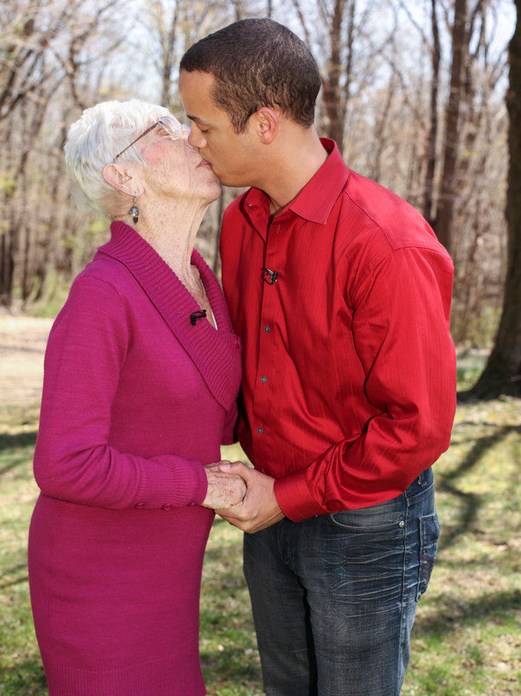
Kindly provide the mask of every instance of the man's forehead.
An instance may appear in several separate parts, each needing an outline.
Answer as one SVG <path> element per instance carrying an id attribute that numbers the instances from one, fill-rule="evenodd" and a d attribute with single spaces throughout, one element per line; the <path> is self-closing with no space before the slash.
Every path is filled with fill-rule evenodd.
<path id="1" fill-rule="evenodd" d="M 215 77 L 210 73 L 199 71 L 191 71 L 181 70 L 179 82 L 180 88 L 182 90 L 190 90 L 191 86 L 197 85 L 196 90 L 204 94 L 209 93 L 215 82 Z"/>
<path id="2" fill-rule="evenodd" d="M 188 73 L 182 70 L 179 81 L 179 89 L 181 97 L 186 106 L 191 106 L 199 108 L 204 106 L 206 108 L 211 105 L 213 105 L 213 101 L 211 97 L 211 91 L 213 76 L 198 72 L 194 72 Z M 193 116 L 201 117 L 201 114 L 194 113 Z M 208 76 L 212 81 L 207 80 Z"/>
<path id="3" fill-rule="evenodd" d="M 179 85 L 181 98 L 186 117 L 199 126 L 211 126 L 222 125 L 229 122 L 229 116 L 225 110 L 216 103 L 212 97 L 211 89 L 213 85 L 214 79 L 213 75 L 196 71 L 192 72 L 181 71 Z"/>

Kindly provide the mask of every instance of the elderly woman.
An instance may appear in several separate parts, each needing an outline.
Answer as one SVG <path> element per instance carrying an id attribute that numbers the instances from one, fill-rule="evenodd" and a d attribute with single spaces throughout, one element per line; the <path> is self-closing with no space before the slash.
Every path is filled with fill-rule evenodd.
<path id="1" fill-rule="evenodd" d="M 41 490 L 32 518 L 29 543 L 29 574 L 34 621 L 51 696 L 193 696 L 205 693 L 198 655 L 198 605 L 203 554 L 215 509 L 238 503 L 244 497 L 244 482 L 207 466 L 220 460 L 220 445 L 231 441 L 240 376 L 240 349 L 217 281 L 193 245 L 206 207 L 219 196 L 220 186 L 209 165 L 187 141 L 185 130 L 166 109 L 139 101 L 111 102 L 87 110 L 71 128 L 65 150 L 69 172 L 91 203 L 105 211 L 112 220 L 110 239 L 73 283 L 68 300 L 53 325 L 46 354 L 40 429 L 35 454 L 35 478 Z"/>

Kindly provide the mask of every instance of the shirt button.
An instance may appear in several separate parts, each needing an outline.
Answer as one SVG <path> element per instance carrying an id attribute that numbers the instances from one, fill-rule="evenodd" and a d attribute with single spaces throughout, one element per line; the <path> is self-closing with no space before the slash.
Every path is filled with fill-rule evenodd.
<path id="1" fill-rule="evenodd" d="M 262 376 L 261 376 L 260 380 L 262 383 L 266 383 L 268 381 L 268 377 L 264 375 Z"/>
<path id="2" fill-rule="evenodd" d="M 162 504 L 162 509 L 166 511 L 168 511 L 172 510 L 174 506 L 170 504 L 164 504 L 163 506 Z"/>
<path id="3" fill-rule="evenodd" d="M 264 325 L 264 332 L 266 333 L 270 333 L 271 329 L 270 326 L 266 325 L 265 327 Z"/>
<path id="4" fill-rule="evenodd" d="M 264 430 L 263 427 L 258 427 L 257 429 L 257 433 L 259 434 L 263 434 Z"/>
<path id="5" fill-rule="evenodd" d="M 140 502 L 135 505 L 135 508 L 140 509 L 144 508 L 145 504 L 146 503 Z"/>

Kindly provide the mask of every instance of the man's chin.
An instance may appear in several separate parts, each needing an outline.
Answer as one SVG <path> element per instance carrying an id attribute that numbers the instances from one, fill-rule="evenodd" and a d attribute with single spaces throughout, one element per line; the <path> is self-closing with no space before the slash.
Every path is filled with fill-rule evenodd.
<path id="1" fill-rule="evenodd" d="M 214 170 L 214 173 L 217 177 L 221 185 L 232 188 L 240 188 L 245 186 L 245 184 L 238 183 L 237 181 L 232 178 L 227 176 L 226 174 L 222 174 L 222 175 Z"/>

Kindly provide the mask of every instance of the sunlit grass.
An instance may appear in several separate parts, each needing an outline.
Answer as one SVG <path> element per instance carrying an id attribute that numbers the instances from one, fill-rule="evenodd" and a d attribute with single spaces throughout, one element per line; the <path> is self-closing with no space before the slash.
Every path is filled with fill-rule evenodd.
<path id="1" fill-rule="evenodd" d="M 443 533 L 438 559 L 428 591 L 420 603 L 413 638 L 411 663 L 402 692 L 403 696 L 506 696 L 520 693 L 521 680 L 521 403 L 513 398 L 459 406 L 452 446 L 436 465 L 438 504 Z M 31 623 L 27 581 L 26 556 L 27 527 L 36 494 L 31 472 L 31 459 L 37 428 L 37 406 L 28 409 L 4 408 L 0 414 L 0 696 L 22 696 L 45 695 L 44 679 Z M 201 605 L 201 659 L 210 696 L 259 696 L 262 692 L 259 663 L 246 587 L 242 575 L 242 534 L 219 519 L 214 524 L 206 556 Z M 232 460 L 240 457 L 240 449 L 228 448 L 223 455 Z"/>

